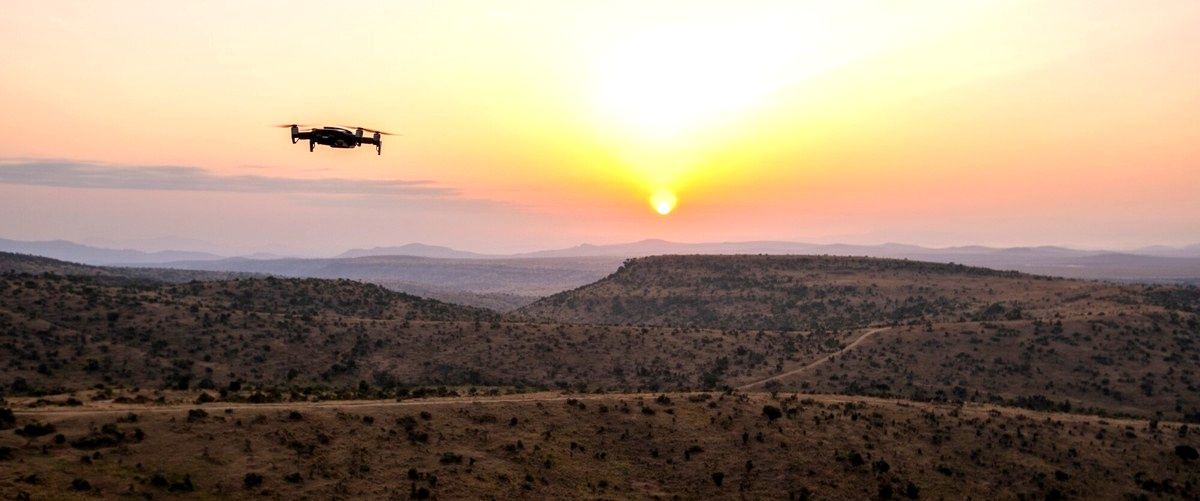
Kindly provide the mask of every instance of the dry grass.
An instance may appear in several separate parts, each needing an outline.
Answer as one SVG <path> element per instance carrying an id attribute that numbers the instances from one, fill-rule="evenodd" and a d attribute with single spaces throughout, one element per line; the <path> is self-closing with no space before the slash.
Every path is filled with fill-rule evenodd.
<path id="1" fill-rule="evenodd" d="M 1200 466 L 1176 455 L 1176 445 L 1196 446 L 1197 435 L 1176 424 L 1123 421 L 968 405 L 964 407 L 844 397 L 692 394 L 552 395 L 394 402 L 341 402 L 233 407 L 225 404 L 157 406 L 113 409 L 100 402 L 69 411 L 17 408 L 17 424 L 53 424 L 56 431 L 35 439 L 0 433 L 0 445 L 11 449 L 0 480 L 0 491 L 9 496 L 25 492 L 41 497 L 144 495 L 172 497 L 171 485 L 189 477 L 195 490 L 189 497 L 268 495 L 277 499 L 406 498 L 421 488 L 440 498 L 672 498 L 833 498 L 905 497 L 907 491 L 925 499 L 977 497 L 1113 497 L 1166 493 L 1179 498 L 1200 494 Z M 87 480 L 87 492 L 70 491 L 74 479 Z M 120 437 L 117 443 L 97 446 L 94 437 Z M 771 421 L 763 407 L 778 407 L 781 417 Z M 714 481 L 714 472 L 723 474 L 720 487 Z"/>

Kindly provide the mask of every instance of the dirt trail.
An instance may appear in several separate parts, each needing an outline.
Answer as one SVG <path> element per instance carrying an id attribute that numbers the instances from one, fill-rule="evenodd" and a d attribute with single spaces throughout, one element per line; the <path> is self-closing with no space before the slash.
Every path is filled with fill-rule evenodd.
<path id="1" fill-rule="evenodd" d="M 184 413 L 192 409 L 202 408 L 212 412 L 221 412 L 227 409 L 258 411 L 327 409 L 344 410 L 403 407 L 423 407 L 449 405 L 482 405 L 504 403 L 527 403 L 554 402 L 570 400 L 620 400 L 638 398 L 652 400 L 663 393 L 564 394 L 553 392 L 539 392 L 515 395 L 448 397 L 396 401 L 392 400 L 351 400 L 308 402 L 289 402 L 254 404 L 217 402 L 204 404 L 181 403 L 140 405 L 134 404 L 113 404 L 109 402 L 93 402 L 80 407 L 42 407 L 30 408 L 12 407 L 12 411 L 18 416 L 55 421 L 59 419 L 129 413 Z M 1069 422 L 1096 422 L 1124 426 L 1145 427 L 1149 423 L 1143 419 L 1124 417 L 1115 418 L 1084 414 L 1039 411 L 979 403 L 950 403 L 920 402 L 896 398 L 830 394 L 789 394 L 795 398 L 830 404 L 843 404 L 852 403 L 885 406 L 937 408 L 946 411 L 956 410 L 968 415 L 983 416 L 997 412 L 1009 415 L 1020 415 L 1039 420 L 1048 418 Z M 713 396 L 717 392 L 665 392 L 673 397 L 705 393 Z M 1182 422 L 1160 421 L 1158 425 L 1183 426 Z M 739 398 L 753 398 L 754 394 L 734 394 Z M 782 377 L 797 371 L 791 371 L 775 377 Z M 875 329 L 868 332 L 875 333 L 886 329 Z M 759 392 L 758 397 L 766 397 Z"/>
<path id="2" fill-rule="evenodd" d="M 880 327 L 865 331 L 854 340 L 842 349 L 836 352 L 827 355 L 807 365 L 760 380 L 737 387 L 738 390 L 747 390 L 764 385 L 769 382 L 781 379 L 810 370 L 826 362 L 836 356 L 847 352 L 855 348 L 869 337 L 879 332 L 889 329 L 889 327 Z"/>
<path id="3" fill-rule="evenodd" d="M 142 412 L 183 412 L 197 408 L 220 411 L 227 409 L 242 410 L 283 410 L 323 408 L 344 409 L 386 407 L 424 406 L 503 403 L 525 403 L 578 400 L 610 399 L 616 397 L 640 397 L 653 398 L 660 394 L 567 394 L 540 392 L 517 395 L 497 396 L 473 396 L 418 399 L 398 401 L 392 400 L 338 400 L 311 402 L 243 403 L 227 403 L 217 402 L 202 404 L 179 403 L 159 404 L 115 404 L 108 402 L 94 403 L 79 407 L 55 407 L 11 408 L 15 415 L 57 417 L 71 417 L 113 413 Z"/>

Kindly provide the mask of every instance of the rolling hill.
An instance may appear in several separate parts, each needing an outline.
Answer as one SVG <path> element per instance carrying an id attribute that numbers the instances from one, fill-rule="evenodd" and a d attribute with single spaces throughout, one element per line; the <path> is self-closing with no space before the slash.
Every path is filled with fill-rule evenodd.
<path id="1" fill-rule="evenodd" d="M 1200 421 L 1200 378 L 1192 368 L 1200 359 L 1200 291 L 1194 287 L 1124 285 L 1042 277 L 954 265 L 865 258 L 769 256 L 662 256 L 632 260 L 611 276 L 591 285 L 552 296 L 517 311 L 545 321 L 591 324 L 626 324 L 729 329 L 858 330 L 876 327 L 829 361 L 771 381 L 771 388 L 940 400 L 969 400 L 1054 409 L 1081 408 L 1090 412 L 1109 412 Z"/>

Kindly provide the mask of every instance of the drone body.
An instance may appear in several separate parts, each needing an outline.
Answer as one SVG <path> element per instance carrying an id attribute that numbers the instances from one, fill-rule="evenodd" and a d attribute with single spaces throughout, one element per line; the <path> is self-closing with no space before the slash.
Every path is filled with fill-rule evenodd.
<path id="1" fill-rule="evenodd" d="M 376 145 L 377 155 L 381 154 L 382 144 L 382 135 L 391 135 L 388 133 L 361 127 L 346 128 L 330 126 L 311 128 L 306 131 L 300 131 L 300 124 L 280 125 L 280 127 L 291 128 L 291 139 L 293 144 L 305 140 L 309 142 L 310 152 L 314 150 L 316 145 L 320 144 L 335 148 L 354 148 L 364 145 Z M 364 136 L 364 132 L 370 132 L 371 136 Z"/>

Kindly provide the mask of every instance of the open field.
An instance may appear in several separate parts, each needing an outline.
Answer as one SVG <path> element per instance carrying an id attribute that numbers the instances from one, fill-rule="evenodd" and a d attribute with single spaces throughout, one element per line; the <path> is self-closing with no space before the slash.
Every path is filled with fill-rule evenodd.
<path id="1" fill-rule="evenodd" d="M 832 497 L 949 499 L 980 496 L 1066 498 L 1141 496 L 1195 497 L 1200 486 L 1200 464 L 1191 456 L 1200 436 L 1187 425 L 1036 412 L 981 405 L 941 405 L 857 397 L 780 394 L 671 393 L 591 395 L 538 394 L 398 401 L 348 401 L 246 405 L 219 403 L 203 404 L 123 405 L 89 401 L 78 407 L 28 407 L 28 399 L 11 400 L 16 425 L 29 433 L 0 433 L 5 466 L 0 488 L 6 495 L 86 497 L 98 494 L 165 497 L 265 495 L 274 498 L 432 497 L 747 498 L 823 499 Z"/>

